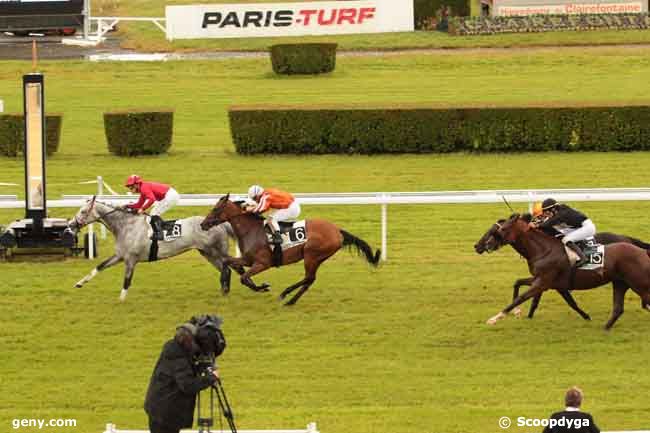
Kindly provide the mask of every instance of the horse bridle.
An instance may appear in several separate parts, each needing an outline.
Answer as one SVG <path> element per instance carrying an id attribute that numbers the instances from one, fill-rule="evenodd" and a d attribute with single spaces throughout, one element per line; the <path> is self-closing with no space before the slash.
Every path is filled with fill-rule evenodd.
<path id="1" fill-rule="evenodd" d="M 117 211 L 122 209 L 114 206 L 112 210 L 102 215 L 100 215 L 95 219 L 91 221 L 86 221 L 86 219 L 79 219 L 75 213 L 74 221 L 76 225 L 80 228 L 84 227 L 86 225 L 91 224 L 98 221 L 105 222 L 103 218 Z M 87 211 L 89 214 L 94 207 L 96 202 L 93 202 L 93 204 Z M 111 206 L 107 204 L 103 203 L 109 206 Z"/>

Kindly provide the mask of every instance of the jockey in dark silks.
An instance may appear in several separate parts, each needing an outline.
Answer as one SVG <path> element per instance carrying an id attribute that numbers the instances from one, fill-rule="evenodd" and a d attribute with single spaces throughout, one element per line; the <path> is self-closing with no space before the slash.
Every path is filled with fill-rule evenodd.
<path id="1" fill-rule="evenodd" d="M 592 221 L 583 213 L 574 209 L 551 198 L 548 198 L 541 203 L 541 210 L 539 207 L 534 211 L 535 221 L 531 223 L 532 227 L 540 229 L 553 236 L 560 237 L 563 243 L 578 255 L 579 259 L 573 267 L 577 268 L 587 263 L 588 261 L 584 253 L 578 246 L 576 242 L 595 236 L 596 232 L 596 228 Z"/>

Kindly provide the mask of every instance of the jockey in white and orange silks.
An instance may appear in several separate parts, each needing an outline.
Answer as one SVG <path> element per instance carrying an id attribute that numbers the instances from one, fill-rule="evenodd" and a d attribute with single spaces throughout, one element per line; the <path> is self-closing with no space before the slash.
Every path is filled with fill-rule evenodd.
<path id="1" fill-rule="evenodd" d="M 246 211 L 252 213 L 261 213 L 269 211 L 265 223 L 271 230 L 273 237 L 273 243 L 278 244 L 282 242 L 279 232 L 279 222 L 297 219 L 301 211 L 300 206 L 293 196 L 289 193 L 278 189 L 270 188 L 265 189 L 258 185 L 252 185 L 248 191 L 248 197 L 256 203 L 246 207 Z"/>

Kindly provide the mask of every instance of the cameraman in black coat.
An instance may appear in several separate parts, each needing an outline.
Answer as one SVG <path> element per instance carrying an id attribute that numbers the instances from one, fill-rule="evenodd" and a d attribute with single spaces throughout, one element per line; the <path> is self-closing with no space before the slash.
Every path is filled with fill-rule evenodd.
<path id="1" fill-rule="evenodd" d="M 150 380 L 144 407 L 149 417 L 149 426 L 151 433 L 177 433 L 183 428 L 192 427 L 196 396 L 200 391 L 213 385 L 218 380 L 218 371 L 215 370 L 204 376 L 200 376 L 193 366 L 193 356 L 201 350 L 194 338 L 197 332 L 196 326 L 191 323 L 186 323 L 178 328 L 174 338 L 165 343 Z"/>

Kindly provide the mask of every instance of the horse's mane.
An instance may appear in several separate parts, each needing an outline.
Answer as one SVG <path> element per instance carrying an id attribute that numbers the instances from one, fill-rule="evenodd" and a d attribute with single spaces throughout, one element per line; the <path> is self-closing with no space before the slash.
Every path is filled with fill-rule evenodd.
<path id="1" fill-rule="evenodd" d="M 265 219 L 261 214 L 255 213 L 246 213 L 248 216 L 261 221 L 264 221 Z M 230 201 L 234 204 L 241 208 L 242 204 L 246 203 L 246 200 L 238 200 L 236 201 Z"/>

